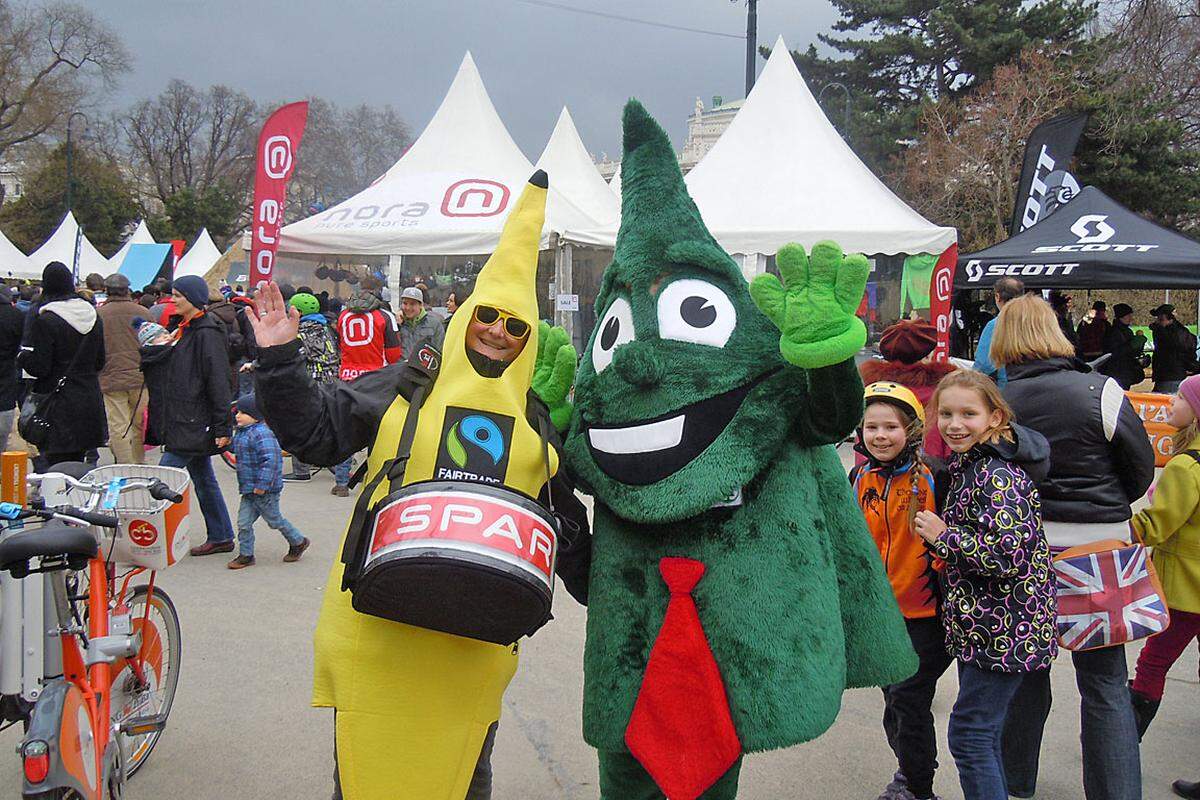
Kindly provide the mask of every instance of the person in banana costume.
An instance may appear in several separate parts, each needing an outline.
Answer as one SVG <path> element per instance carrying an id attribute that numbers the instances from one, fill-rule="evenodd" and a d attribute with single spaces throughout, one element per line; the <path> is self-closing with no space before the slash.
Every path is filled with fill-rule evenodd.
<path id="1" fill-rule="evenodd" d="M 719 800 L 735 797 L 743 753 L 787 747 L 817 737 L 833 723 L 845 688 L 891 684 L 912 675 L 917 665 L 905 626 L 833 445 L 851 433 L 862 417 L 863 389 L 853 358 L 866 341 L 865 327 L 854 315 L 864 290 L 869 265 L 862 255 L 845 256 L 834 242 L 819 242 L 810 252 L 791 244 L 777 252 L 780 278 L 762 274 L 750 286 L 706 228 L 686 188 L 667 135 L 635 100 L 624 109 L 622 219 L 612 263 L 605 272 L 596 304 L 597 324 L 578 370 L 573 417 L 563 452 L 576 480 L 595 500 L 585 657 L 584 738 L 599 751 L 601 796 L 606 800 Z"/>
<path id="2" fill-rule="evenodd" d="M 556 434 L 547 455 L 536 420 L 543 413 L 564 423 L 571 413 L 566 399 L 576 358 L 563 333 L 538 324 L 535 272 L 547 190 L 547 175 L 539 170 L 530 180 L 505 224 L 498 247 L 479 273 L 474 292 L 460 306 L 447 328 L 439 373 L 421 406 L 402 484 L 443 478 L 499 485 L 546 504 L 548 456 L 554 504 L 567 523 L 558 542 L 557 571 L 571 593 L 585 600 L 588 549 L 586 512 L 559 470 Z M 350 593 L 342 590 L 344 565 L 339 559 L 330 572 L 316 633 L 313 705 L 335 708 L 336 773 L 344 800 L 458 800 L 490 797 L 490 754 L 504 692 L 517 667 L 518 645 L 496 645 L 362 614 L 352 607 Z M 284 309 L 278 289 L 272 283 L 262 290 L 255 330 L 261 354 L 255 375 L 260 406 L 284 447 L 310 464 L 331 465 L 368 446 L 366 508 L 388 494 L 388 481 L 373 480 L 396 452 L 416 384 L 412 364 L 392 365 L 348 383 L 316 387 L 307 376 L 296 340 L 296 318 Z"/>

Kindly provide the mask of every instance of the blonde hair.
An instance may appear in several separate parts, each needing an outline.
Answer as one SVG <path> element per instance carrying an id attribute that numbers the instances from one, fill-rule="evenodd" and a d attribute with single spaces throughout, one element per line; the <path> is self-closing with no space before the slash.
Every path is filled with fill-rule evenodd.
<path id="1" fill-rule="evenodd" d="M 1177 430 L 1172 437 L 1172 454 L 1177 455 L 1185 452 L 1200 434 L 1200 419 L 1194 419 L 1191 423 L 1185 427 Z"/>
<path id="2" fill-rule="evenodd" d="M 996 366 L 1006 366 L 1019 363 L 1056 357 L 1073 357 L 1076 349 L 1060 329 L 1057 315 L 1049 305 L 1037 295 L 1025 295 L 1006 303 L 999 313 L 989 352 L 990 359 Z"/>
<path id="3" fill-rule="evenodd" d="M 1012 422 L 1015 414 L 1002 396 L 995 382 L 990 378 L 977 371 L 968 369 L 959 369 L 946 375 L 938 384 L 931 401 L 931 406 L 941 408 L 940 398 L 944 390 L 951 388 L 959 388 L 975 391 L 988 407 L 988 412 L 999 411 L 1001 415 L 1001 422 L 990 430 L 981 438 L 980 443 L 991 444 L 1003 439 L 1013 442 Z"/>

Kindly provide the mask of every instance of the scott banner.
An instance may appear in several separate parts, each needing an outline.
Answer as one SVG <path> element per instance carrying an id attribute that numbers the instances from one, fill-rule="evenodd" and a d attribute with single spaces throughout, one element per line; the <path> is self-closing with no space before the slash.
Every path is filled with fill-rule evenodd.
<path id="1" fill-rule="evenodd" d="M 952 244 L 940 255 L 932 273 L 930 291 L 930 312 L 931 320 L 936 327 L 937 343 L 932 357 L 932 361 L 947 361 L 950 351 L 949 344 L 951 316 L 951 303 L 953 291 L 954 275 L 958 258 L 958 244 Z"/>
<path id="2" fill-rule="evenodd" d="M 249 284 L 254 285 L 271 281 L 278 244 L 279 231 L 282 225 L 287 185 L 294 171 L 296 157 L 307 121 L 308 101 L 303 101 L 281 106 L 266 120 L 258 140 L 252 223 L 251 263 Z"/>
<path id="3" fill-rule="evenodd" d="M 1038 222 L 1072 199 L 1080 188 L 1075 178 L 1068 170 L 1089 115 L 1082 113 L 1066 113 L 1054 117 L 1038 125 L 1030 135 L 1027 141 L 1020 181 L 1015 198 L 1010 236 L 1015 236 Z"/>

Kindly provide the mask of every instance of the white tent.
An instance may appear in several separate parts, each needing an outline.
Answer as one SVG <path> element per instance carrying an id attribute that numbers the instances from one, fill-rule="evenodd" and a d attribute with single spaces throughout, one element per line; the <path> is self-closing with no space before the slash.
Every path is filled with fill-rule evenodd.
<path id="1" fill-rule="evenodd" d="M 564 106 L 551 136 L 536 165 L 547 172 L 552 186 L 567 196 L 582 211 L 606 227 L 619 224 L 620 203 L 618 199 L 601 176 L 580 137 L 568 109 Z"/>
<path id="2" fill-rule="evenodd" d="M 72 212 L 67 212 L 59 226 L 51 236 L 34 252 L 28 256 L 31 267 L 40 279 L 44 266 L 53 261 L 59 261 L 70 269 L 73 263 L 79 226 Z M 79 236 L 79 255 L 77 263 L 77 273 L 81 281 L 89 274 L 94 273 L 105 275 L 110 273 L 109 263 L 85 236 Z"/>
<path id="3" fill-rule="evenodd" d="M 618 202 L 618 207 L 620 206 L 621 190 L 622 183 L 621 176 L 621 164 L 618 163 L 615 171 L 608 183 L 610 190 L 616 195 Z"/>
<path id="4" fill-rule="evenodd" d="M 108 259 L 109 263 L 109 271 L 101 274 L 107 275 L 118 271 L 130 248 L 134 244 L 153 244 L 155 241 L 144 220 L 140 220 L 133 233 L 112 258 Z"/>
<path id="5" fill-rule="evenodd" d="M 282 228 L 279 250 L 284 253 L 383 255 L 427 255 L 489 253 L 494 250 L 506 216 L 535 169 L 512 139 L 495 110 L 470 53 L 466 54 L 445 98 L 424 131 L 401 158 L 371 186 L 335 207 Z M 559 192 L 552 175 L 545 232 L 602 227 L 604 223 L 589 217 Z"/>
<path id="6" fill-rule="evenodd" d="M 933 225 L 898 198 L 858 159 L 823 113 L 800 74 L 781 36 L 753 90 L 726 131 L 685 179 L 709 229 L 728 252 L 771 255 L 788 242 L 798 242 L 808 248 L 821 239 L 834 239 L 847 251 L 868 253 L 939 253 L 956 241 L 956 229 Z"/>
<path id="7" fill-rule="evenodd" d="M 0 279 L 40 279 L 42 270 L 34 270 L 28 257 L 0 231 Z"/>
<path id="8" fill-rule="evenodd" d="M 222 255 L 221 251 L 216 247 L 206 228 L 201 231 L 196 241 L 180 259 L 175 268 L 174 277 L 178 278 L 187 275 L 204 276 Z"/>

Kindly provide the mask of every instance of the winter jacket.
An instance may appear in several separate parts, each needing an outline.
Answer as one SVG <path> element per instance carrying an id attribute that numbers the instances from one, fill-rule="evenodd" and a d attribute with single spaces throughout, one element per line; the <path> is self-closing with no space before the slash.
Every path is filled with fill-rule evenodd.
<path id="1" fill-rule="evenodd" d="M 16 366 L 24 329 L 25 314 L 15 306 L 6 292 L 0 292 L 0 412 L 12 410 L 16 406 L 19 392 L 19 370 Z"/>
<path id="2" fill-rule="evenodd" d="M 163 445 L 170 452 L 180 455 L 211 455 L 218 451 L 214 439 L 230 436 L 232 391 L 230 382 L 225 332 L 219 323 L 202 313 L 189 322 L 180 324 L 178 341 L 171 345 L 142 347 L 142 367 L 150 394 L 147 442 Z"/>
<path id="3" fill-rule="evenodd" d="M 146 309 L 127 297 L 110 297 L 97 311 L 103 324 L 106 360 L 99 377 L 101 391 L 105 394 L 140 390 L 144 384 L 140 366 L 139 344 L 133 325 L 134 319 L 147 317 Z"/>
<path id="4" fill-rule="evenodd" d="M 860 364 L 859 369 L 865 386 L 880 381 L 890 381 L 908 387 L 925 407 L 926 429 L 923 446 L 926 453 L 944 461 L 951 453 L 936 425 L 937 409 L 932 398 L 938 382 L 956 368 L 948 362 L 923 361 L 912 364 L 895 361 L 868 360 Z"/>
<path id="5" fill-rule="evenodd" d="M 1048 439 L 1051 449 L 1050 470 L 1046 479 L 1037 481 L 1045 521 L 1059 523 L 1124 523 L 1132 515 L 1130 504 L 1142 496 L 1153 481 L 1155 456 L 1143 424 L 1116 381 L 1091 371 L 1087 365 L 1074 358 L 1056 358 L 1010 365 L 1003 393 L 1021 424 L 1037 431 Z M 1056 533 L 1067 526 L 1047 525 L 1052 547 L 1067 547 L 1109 537 L 1105 535 L 1089 537 L 1081 524 L 1074 541 L 1059 541 Z"/>
<path id="6" fill-rule="evenodd" d="M 950 457 L 950 487 L 943 516 L 947 529 L 933 544 L 934 553 L 946 563 L 942 573 L 943 596 L 941 617 L 946 631 L 947 653 L 961 661 L 981 669 L 1005 672 L 1025 672 L 1048 669 L 1057 653 L 1055 595 L 1049 547 L 1042 530 L 1039 496 L 1032 477 L 1047 469 L 1050 449 L 1042 435 L 1014 424 L 1015 441 L 973 447 L 970 451 Z"/>
<path id="7" fill-rule="evenodd" d="M 1089 360 L 1093 360 L 1104 352 L 1104 346 L 1105 338 L 1111 328 L 1111 324 L 1103 312 L 1097 311 L 1090 321 L 1086 316 L 1079 324 L 1077 330 L 1079 351 L 1082 356 Z"/>
<path id="8" fill-rule="evenodd" d="M 973 368 L 977 371 L 994 378 L 998 386 L 1003 386 L 1006 380 L 1006 370 L 1002 367 L 997 368 L 992 362 L 990 356 L 991 343 L 999 317 L 994 317 L 985 325 L 978 341 Z"/>
<path id="9" fill-rule="evenodd" d="M 1103 351 L 1112 355 L 1099 368 L 1099 372 L 1114 378 L 1123 389 L 1128 390 L 1145 379 L 1145 374 L 1140 360 L 1146 344 L 1145 336 L 1135 334 L 1131 327 L 1117 320 L 1104 337 Z"/>
<path id="10" fill-rule="evenodd" d="M 332 382 L 339 378 L 340 360 L 338 347 L 333 334 L 323 314 L 316 313 L 302 317 L 299 326 L 299 336 L 306 364 L 312 377 L 317 384 Z"/>
<path id="11" fill-rule="evenodd" d="M 267 421 L 285 449 L 309 464 L 334 466 L 364 448 L 372 447 L 384 417 L 398 394 L 410 399 L 416 387 L 412 369 L 405 363 L 389 365 L 348 383 L 340 381 L 316 386 L 303 359 L 299 340 L 260 350 L 255 376 L 256 396 Z M 547 507 L 552 490 L 555 510 L 564 517 L 564 531 L 560 538 L 555 568 L 571 596 L 586 604 L 592 540 L 586 509 L 574 492 L 574 484 L 561 468 L 537 501 Z M 531 392 L 528 407 L 531 414 L 546 413 L 541 402 Z M 561 453 L 561 444 L 552 431 L 550 445 Z"/>
<path id="12" fill-rule="evenodd" d="M 344 381 L 350 381 L 390 364 L 399 363 L 404 355 L 395 318 L 391 313 L 381 308 L 366 311 L 345 310 L 338 318 L 337 331 L 340 345 L 341 365 L 339 377 Z"/>
<path id="13" fill-rule="evenodd" d="M 249 322 L 241 312 L 242 308 L 228 300 L 221 300 L 209 304 L 206 308 L 206 313 L 220 322 L 224 327 L 227 338 L 227 347 L 231 366 L 236 366 L 246 361 L 248 352 L 247 339 L 253 342 L 253 335 L 249 327 Z"/>
<path id="14" fill-rule="evenodd" d="M 1174 456 L 1165 467 L 1153 493 L 1152 504 L 1133 516 L 1132 528 L 1138 540 L 1154 548 L 1153 559 L 1168 605 L 1171 609 L 1200 614 L 1200 463 L 1192 453 L 1200 456 L 1200 436 L 1188 445 L 1188 450 Z"/>
<path id="15" fill-rule="evenodd" d="M 1152 377 L 1155 382 L 1178 381 L 1198 371 L 1196 356 L 1196 338 L 1177 319 L 1173 319 L 1166 325 L 1151 324 L 1150 328 L 1154 342 L 1154 350 L 1152 358 Z"/>
<path id="16" fill-rule="evenodd" d="M 46 406 L 46 418 L 50 425 L 49 440 L 39 449 L 47 453 L 68 453 L 100 447 L 107 441 L 107 425 L 98 374 L 105 361 L 104 331 L 95 308 L 81 297 L 39 303 L 18 358 L 18 366 L 36 379 L 32 391 L 37 395 L 49 394 L 65 374 L 66 380 L 62 388 Z"/>
<path id="17" fill-rule="evenodd" d="M 850 480 L 872 536 L 878 548 L 899 607 L 906 619 L 930 618 L 937 615 L 940 592 L 938 573 L 943 566 L 925 542 L 909 525 L 909 514 L 912 503 L 916 501 L 919 510 L 937 511 L 937 493 L 933 469 L 926 463 L 916 464 L 910 453 L 886 465 L 867 455 L 869 461 L 851 470 Z"/>
<path id="18" fill-rule="evenodd" d="M 400 335 L 402 352 L 405 358 L 417 351 L 422 344 L 430 343 L 440 351 L 445 337 L 445 327 L 441 319 L 423 310 L 415 320 L 403 319 L 400 323 Z"/>
<path id="19" fill-rule="evenodd" d="M 231 447 L 236 459 L 239 494 L 252 494 L 259 490 L 265 493 L 281 493 L 283 486 L 283 467 L 282 452 L 277 438 L 265 423 L 258 422 L 247 426 L 240 426 L 234 431 Z"/>

